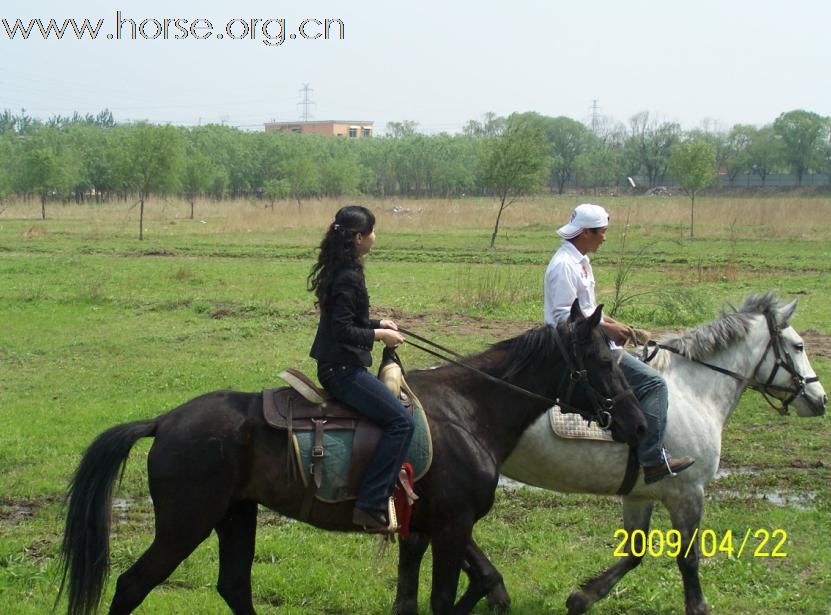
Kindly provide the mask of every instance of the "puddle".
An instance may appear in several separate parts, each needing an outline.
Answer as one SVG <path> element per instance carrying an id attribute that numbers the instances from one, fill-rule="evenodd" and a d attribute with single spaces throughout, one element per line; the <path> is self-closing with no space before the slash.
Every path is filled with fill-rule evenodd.
<path id="1" fill-rule="evenodd" d="M 757 472 L 756 468 L 748 466 L 728 467 L 721 466 L 716 473 L 714 479 L 717 480 L 733 475 L 737 475 L 752 474 Z"/>
<path id="2" fill-rule="evenodd" d="M 0 521 L 8 523 L 12 525 L 17 524 L 30 519 L 34 517 L 35 510 L 35 506 L 30 504 L 12 504 L 0 511 Z"/>
<path id="3" fill-rule="evenodd" d="M 817 492 L 808 492 L 801 494 L 789 494 L 774 492 L 758 493 L 752 494 L 735 490 L 720 490 L 715 492 L 711 492 L 709 496 L 715 499 L 721 500 L 730 499 L 752 499 L 765 500 L 776 506 L 786 508 L 791 508 L 798 511 L 806 511 L 814 509 L 813 505 L 817 497 Z"/>
<path id="4" fill-rule="evenodd" d="M 141 503 L 150 503 L 152 506 L 152 498 L 148 496 L 144 498 L 113 498 L 112 503 L 112 509 L 115 511 L 123 514 L 128 512 L 134 506 Z"/>
<path id="5" fill-rule="evenodd" d="M 503 488 L 509 491 L 516 491 L 525 488 L 533 490 L 538 490 L 542 491 L 543 489 L 517 481 L 502 475 L 499 475 L 498 486 Z"/>
<path id="6" fill-rule="evenodd" d="M 808 511 L 814 508 L 818 493 L 814 491 L 797 494 L 774 492 L 751 493 L 735 490 L 712 489 L 707 491 L 707 497 L 719 500 L 738 499 L 755 499 L 767 501 L 776 506 L 801 511 Z M 529 485 L 500 475 L 498 486 L 509 491 L 516 491 L 523 488 L 534 490 L 541 490 L 541 488 Z M 738 467 L 734 468 L 721 468 L 716 475 L 716 480 L 729 476 L 755 473 L 757 469 L 750 467 Z"/>
<path id="7" fill-rule="evenodd" d="M 750 493 L 745 491 L 725 489 L 708 490 L 708 497 L 719 500 L 732 499 L 754 499 L 767 501 L 776 506 L 801 511 L 805 511 L 813 509 L 818 492 L 813 491 L 797 494 L 772 491 L 757 493 Z M 757 473 L 759 469 L 749 466 L 740 466 L 736 467 L 720 467 L 715 476 L 715 481 L 736 475 L 744 475 Z"/>

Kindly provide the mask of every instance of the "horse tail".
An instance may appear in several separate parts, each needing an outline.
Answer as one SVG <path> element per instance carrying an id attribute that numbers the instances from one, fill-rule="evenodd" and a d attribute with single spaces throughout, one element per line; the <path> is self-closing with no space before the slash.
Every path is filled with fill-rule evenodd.
<path id="1" fill-rule="evenodd" d="M 68 574 L 68 615 L 86 615 L 97 610 L 109 571 L 109 540 L 113 486 L 118 475 L 122 473 L 131 449 L 140 438 L 154 436 L 158 422 L 154 419 L 117 425 L 100 434 L 87 449 L 70 483 L 67 495 L 67 515 L 61 551 L 62 574 L 60 587 L 56 601 L 56 606 L 63 593 Z"/>

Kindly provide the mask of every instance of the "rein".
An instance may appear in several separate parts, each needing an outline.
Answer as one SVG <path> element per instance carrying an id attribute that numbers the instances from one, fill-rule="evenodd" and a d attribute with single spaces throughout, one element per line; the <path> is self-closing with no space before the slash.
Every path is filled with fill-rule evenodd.
<path id="1" fill-rule="evenodd" d="M 650 340 L 643 346 L 642 359 L 645 363 L 649 363 L 655 356 L 659 350 L 666 350 L 738 381 L 749 388 L 760 393 L 768 404 L 783 416 L 788 414 L 788 406 L 798 397 L 804 394 L 806 385 L 819 381 L 818 377 L 805 378 L 795 369 L 791 355 L 784 349 L 780 335 L 781 331 L 770 311 L 765 311 L 765 316 L 769 334 L 769 341 L 750 378 L 741 375 L 731 370 L 696 359 L 687 357 L 676 348 Z M 763 385 L 756 377 L 768 353 L 773 348 L 775 362 L 770 374 Z M 780 368 L 786 371 L 790 374 L 793 387 L 772 384 Z M 782 406 L 778 406 L 771 400 L 772 391 L 790 394 L 785 401 L 779 400 Z M 650 354 L 649 348 L 655 348 Z"/>
<path id="2" fill-rule="evenodd" d="M 627 395 L 635 395 L 629 387 L 623 392 L 613 398 L 602 397 L 589 383 L 587 372 L 583 367 L 581 358 L 576 352 L 576 343 L 572 343 L 579 369 L 575 365 L 562 340 L 557 327 L 552 327 L 557 346 L 565 361 L 570 373 L 562 378 L 569 377 L 569 387 L 565 402 L 562 398 L 552 399 L 533 392 L 461 362 L 464 356 L 431 340 L 399 326 L 400 332 L 440 351 L 433 350 L 407 339 L 406 343 L 435 357 L 471 371 L 488 380 L 513 391 L 552 406 L 556 405 L 562 409 L 579 414 L 590 421 L 595 420 L 602 429 L 609 429 L 612 421 L 611 411 L 618 400 Z M 591 398 L 595 416 L 589 417 L 580 409 L 569 404 L 574 387 L 578 383 L 585 387 Z"/>

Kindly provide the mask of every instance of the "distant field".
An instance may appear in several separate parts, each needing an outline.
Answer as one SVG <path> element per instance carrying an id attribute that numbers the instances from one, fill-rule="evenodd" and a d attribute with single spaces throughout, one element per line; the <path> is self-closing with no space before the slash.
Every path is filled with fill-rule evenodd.
<path id="1" fill-rule="evenodd" d="M 305 282 L 318 242 L 340 202 L 277 203 L 272 211 L 259 202 L 197 202 L 193 221 L 187 202 L 148 202 L 144 241 L 138 241 L 138 215 L 131 202 L 103 205 L 51 205 L 43 222 L 37 202 L 0 204 L 0 601 L 6 614 L 48 613 L 55 596 L 56 555 L 62 529 L 61 494 L 84 449 L 97 434 L 113 424 L 157 415 L 205 391 L 223 388 L 257 390 L 277 384 L 276 373 L 289 365 L 314 373 L 308 352 L 317 319 Z M 472 352 L 537 324 L 542 312 L 541 279 L 546 263 L 559 242 L 553 234 L 576 203 L 586 199 L 604 204 L 613 215 L 608 241 L 594 258 L 600 300 L 631 324 L 655 330 L 677 329 L 712 320 L 720 308 L 750 293 L 771 290 L 800 302 L 793 325 L 805 335 L 814 368 L 827 388 L 831 388 L 831 314 L 828 309 L 831 266 L 831 198 L 699 199 L 696 204 L 696 241 L 688 241 L 689 201 L 683 197 L 597 197 L 519 200 L 506 211 L 495 249 L 487 248 L 497 210 L 492 200 L 369 201 L 379 218 L 377 247 L 366 263 L 373 309 L 462 352 Z M 703 526 L 721 533 L 761 527 L 788 531 L 787 557 L 730 559 L 720 555 L 703 560 L 701 579 L 713 613 L 827 613 L 831 598 L 831 473 L 829 420 L 777 416 L 757 394 L 747 393 L 725 432 L 722 463 L 729 471 L 709 491 Z M 504 574 L 514 600 L 513 614 L 563 613 L 565 599 L 584 577 L 611 563 L 620 511 L 616 499 L 524 491 L 500 490 L 493 513 L 477 526 L 476 537 Z M 254 568 L 255 602 L 259 613 L 388 613 L 395 594 L 395 549 L 377 560 L 375 542 L 366 536 L 328 534 L 262 512 Z M 131 455 L 114 512 L 113 573 L 105 602 L 111 597 L 115 578 L 149 545 L 153 524 L 144 461 L 150 442 L 140 442 Z M 217 570 L 216 541 L 210 538 L 141 606 L 140 613 L 226 613 L 226 607 L 214 589 Z M 674 560 L 648 560 L 590 612 L 602 614 L 667 614 L 684 612 L 681 584 Z M 401 354 L 410 368 L 431 366 L 433 359 L 406 347 Z M 428 613 L 429 564 L 422 573 L 422 611 Z M 668 530 L 668 516 L 660 509 L 652 525 Z"/>

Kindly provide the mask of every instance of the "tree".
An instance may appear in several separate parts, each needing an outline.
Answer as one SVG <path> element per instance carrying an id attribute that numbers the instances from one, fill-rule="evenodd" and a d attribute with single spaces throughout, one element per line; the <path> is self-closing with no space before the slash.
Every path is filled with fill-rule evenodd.
<path id="1" fill-rule="evenodd" d="M 550 146 L 551 163 L 549 181 L 552 189 L 556 188 L 558 194 L 563 194 L 566 185 L 573 177 L 576 171 L 579 157 L 586 152 L 589 146 L 590 140 L 594 138 L 589 129 L 581 123 L 566 117 L 559 117 L 555 118 L 546 118 L 545 127 L 545 134 Z"/>
<path id="2" fill-rule="evenodd" d="M 732 184 L 740 173 L 750 174 L 752 168 L 749 163 L 749 156 L 748 152 L 754 138 L 758 131 L 756 127 L 749 125 L 735 124 L 726 136 L 726 143 L 727 155 L 725 161 L 725 165 L 729 182 Z"/>
<path id="3" fill-rule="evenodd" d="M 389 136 L 393 138 L 400 138 L 415 135 L 417 132 L 418 123 L 411 120 L 404 120 L 400 122 L 388 122 L 386 125 L 386 131 Z"/>
<path id="4" fill-rule="evenodd" d="M 594 189 L 616 185 L 618 180 L 624 176 L 621 170 L 621 155 L 619 151 L 607 146 L 595 146 L 575 159 L 575 175 L 578 179 L 580 185 L 590 187 Z"/>
<path id="5" fill-rule="evenodd" d="M 190 219 L 194 219 L 194 206 L 196 197 L 209 191 L 214 182 L 216 174 L 216 169 L 211 161 L 206 155 L 199 151 L 195 151 L 191 150 L 187 155 L 184 163 L 181 184 L 184 194 L 190 205 Z"/>
<path id="6" fill-rule="evenodd" d="M 775 136 L 772 125 L 767 125 L 760 128 L 748 127 L 746 130 L 749 140 L 743 156 L 743 166 L 746 173 L 760 176 L 759 177 L 763 186 L 767 177 L 774 169 L 782 164 L 783 158 L 782 144 Z"/>
<path id="7" fill-rule="evenodd" d="M 139 231 L 139 240 L 143 240 L 143 218 L 145 201 L 151 193 L 161 194 L 172 190 L 178 186 L 183 154 L 183 143 L 180 131 L 172 126 L 158 126 L 145 123 L 141 123 L 129 128 L 125 134 L 124 152 L 125 156 L 122 160 L 124 180 L 127 186 L 138 194 L 140 208 Z"/>
<path id="8" fill-rule="evenodd" d="M 680 126 L 676 123 L 665 122 L 660 123 L 655 119 L 650 117 L 648 112 L 642 112 L 637 114 L 630 119 L 630 134 L 625 143 L 625 153 L 631 163 L 629 166 L 632 173 L 636 173 L 636 169 L 642 169 L 647 176 L 650 186 L 655 186 L 663 179 L 668 167 L 670 155 L 673 146 L 678 142 L 681 132 Z"/>
<path id="9" fill-rule="evenodd" d="M 820 168 L 827 176 L 829 185 L 831 182 L 831 141 L 825 143 L 821 151 Z M 2 196 L 2 188 L 0 188 L 0 196 Z"/>
<path id="10" fill-rule="evenodd" d="M 5 134 L 0 131 L 0 202 L 8 194 L 12 191 L 15 155 L 15 138 L 12 133 Z"/>
<path id="11" fill-rule="evenodd" d="M 299 210 L 301 204 L 301 198 L 307 197 L 317 192 L 319 186 L 320 178 L 317 167 L 313 161 L 304 153 L 299 153 L 283 162 L 280 169 L 282 177 L 288 182 L 289 189 L 289 193 L 297 202 Z"/>
<path id="12" fill-rule="evenodd" d="M 716 176 L 716 159 L 715 152 L 711 144 L 704 140 L 699 140 L 678 144 L 673 148 L 669 164 L 670 172 L 678 178 L 681 186 L 691 197 L 690 234 L 690 238 L 694 239 L 694 206 L 696 193 L 711 184 Z"/>
<path id="13" fill-rule="evenodd" d="M 499 208 L 489 247 L 494 247 L 502 214 L 506 208 L 512 204 L 517 197 L 534 191 L 540 188 L 548 169 L 547 148 L 545 139 L 541 132 L 533 127 L 527 122 L 510 117 L 506 129 L 499 137 L 489 139 L 485 150 L 484 173 L 484 182 L 493 192 L 499 200 Z"/>
<path id="14" fill-rule="evenodd" d="M 815 113 L 802 110 L 796 110 L 781 114 L 774 122 L 773 129 L 776 136 L 781 141 L 786 162 L 790 164 L 797 177 L 798 185 L 802 184 L 803 176 L 820 157 L 820 151 L 829 134 L 829 120 Z"/>
<path id="15" fill-rule="evenodd" d="M 290 194 L 291 187 L 286 179 L 268 179 L 263 186 L 263 194 L 269 201 L 271 209 L 274 209 L 275 200 L 287 198 Z"/>
<path id="16" fill-rule="evenodd" d="M 24 144 L 20 178 L 22 183 L 21 188 L 25 192 L 38 194 L 40 198 L 42 219 L 46 220 L 46 203 L 49 196 L 54 195 L 64 196 L 68 191 L 73 181 L 73 175 L 72 171 L 76 166 L 67 154 L 59 138 L 59 130 L 41 127 L 36 129 L 24 138 Z"/>
<path id="17" fill-rule="evenodd" d="M 474 137 L 495 137 L 500 135 L 504 130 L 507 122 L 506 118 L 499 116 L 492 112 L 488 112 L 483 115 L 482 121 L 470 120 L 465 124 L 462 130 L 465 136 Z"/>

